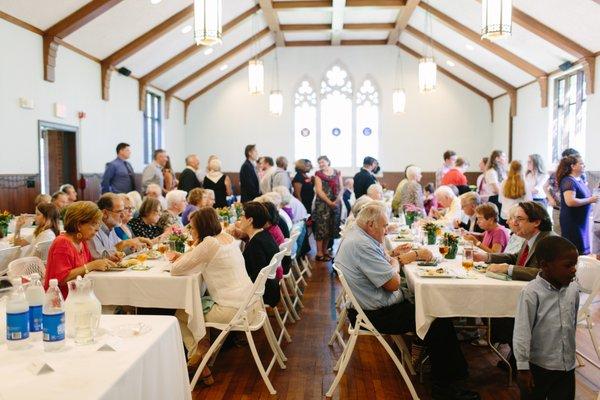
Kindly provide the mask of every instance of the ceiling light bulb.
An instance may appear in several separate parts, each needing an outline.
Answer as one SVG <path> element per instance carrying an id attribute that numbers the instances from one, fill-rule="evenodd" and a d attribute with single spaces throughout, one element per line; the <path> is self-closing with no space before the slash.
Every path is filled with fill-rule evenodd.
<path id="1" fill-rule="evenodd" d="M 192 29 L 193 29 L 191 25 L 187 25 L 185 26 L 181 29 L 181 33 L 184 34 L 186 34 L 192 31 Z"/>
<path id="2" fill-rule="evenodd" d="M 229 65 L 225 64 L 221 66 L 220 69 L 222 71 L 226 70 L 228 67 L 228 66 Z"/>
<path id="3" fill-rule="evenodd" d="M 207 56 L 213 53 L 214 49 L 211 47 L 207 48 L 204 52 L 204 55 L 208 55 Z"/>
<path id="4" fill-rule="evenodd" d="M 447 60 L 446 63 L 449 67 L 454 67 L 456 65 L 453 61 L 449 60 Z"/>

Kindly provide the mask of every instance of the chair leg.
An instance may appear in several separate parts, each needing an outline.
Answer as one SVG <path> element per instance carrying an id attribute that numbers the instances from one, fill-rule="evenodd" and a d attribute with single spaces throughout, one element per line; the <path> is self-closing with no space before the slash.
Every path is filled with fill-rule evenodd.
<path id="1" fill-rule="evenodd" d="M 410 356 L 410 353 L 402 336 L 398 335 L 391 335 L 394 342 L 400 351 L 402 356 L 402 364 L 408 366 L 409 372 L 414 376 L 417 374 L 412 363 L 412 360 Z"/>
<path id="2" fill-rule="evenodd" d="M 300 318 L 297 313 L 291 300 L 288 290 L 287 286 L 284 281 L 280 286 L 282 290 L 284 297 L 284 301 L 288 303 L 288 305 L 291 314 L 295 320 L 300 320 Z"/>
<path id="3" fill-rule="evenodd" d="M 600 347 L 596 338 L 593 331 L 593 324 L 591 319 L 590 316 L 586 316 L 586 322 L 588 331 L 596 354 L 598 358 L 599 360 L 600 358 Z"/>
<path id="4" fill-rule="evenodd" d="M 291 323 L 295 323 L 296 321 L 293 317 L 283 294 L 282 292 L 282 297 L 285 299 L 281 303 L 283 306 L 285 312 L 284 314 L 283 321 L 285 325 L 286 319 L 288 319 Z"/>
<path id="5" fill-rule="evenodd" d="M 245 331 L 247 338 L 253 357 L 265 384 L 271 395 L 275 395 L 276 392 L 269 379 L 263 366 L 257 351 L 251 332 Z"/>
<path id="6" fill-rule="evenodd" d="M 296 259 L 292 259 L 292 266 L 298 276 L 298 278 L 296 281 L 297 283 L 301 282 L 304 286 L 305 287 L 307 286 L 307 282 L 305 281 Z"/>
<path id="7" fill-rule="evenodd" d="M 284 353 L 277 340 L 272 327 L 268 318 L 266 318 L 264 326 L 265 325 L 267 329 L 267 330 L 273 339 L 275 345 L 275 349 L 276 349 L 280 360 L 283 362 L 287 361 L 287 358 Z"/>
<path id="8" fill-rule="evenodd" d="M 204 356 L 201 361 L 195 373 L 191 382 L 191 390 L 193 390 L 197 382 L 201 375 L 202 371 L 207 364 L 212 355 L 216 350 L 216 349 L 220 347 L 225 338 L 228 335 L 229 331 L 227 328 L 227 330 L 221 331 L 214 343 L 210 347 L 208 351 Z"/>
<path id="9" fill-rule="evenodd" d="M 289 293 L 293 293 L 293 299 L 292 303 L 294 310 L 297 304 L 300 308 L 300 309 L 304 308 L 304 306 L 300 298 L 304 295 L 303 294 L 300 288 L 297 283 L 292 276 L 289 280 L 288 283 L 288 287 Z M 291 295 L 290 298 L 291 300 Z"/>
<path id="10" fill-rule="evenodd" d="M 341 336 L 342 329 L 346 319 L 347 311 L 344 307 L 340 313 L 338 317 L 338 321 L 336 325 L 336 327 L 328 343 L 329 346 L 333 346 L 334 343 L 337 338 L 340 343 L 341 347 L 345 347 L 345 342 L 344 342 L 342 337 Z"/>
<path id="11" fill-rule="evenodd" d="M 215 350 L 210 360 L 209 361 L 208 365 L 211 367 L 213 366 L 216 359 L 226 339 L 230 332 L 229 331 L 223 340 L 222 340 L 220 344 Z"/>
<path id="12" fill-rule="evenodd" d="M 286 328 L 285 327 L 284 321 L 282 320 L 278 310 L 277 307 L 272 307 L 273 313 L 274 311 L 275 318 L 280 328 L 280 333 L 278 341 L 278 343 L 281 343 L 282 338 L 285 337 L 287 342 L 291 342 L 291 338 Z M 286 317 L 284 314 L 284 318 Z"/>
<path id="13" fill-rule="evenodd" d="M 307 278 L 311 278 L 312 276 L 312 267 L 309 260 L 308 261 L 305 255 L 304 257 L 300 257 L 300 262 L 302 265 L 302 269 L 301 271 L 303 275 L 306 274 Z"/>
<path id="14" fill-rule="evenodd" d="M 358 330 L 354 330 L 349 339 L 348 344 L 338 362 L 340 362 L 339 368 L 335 378 L 332 384 L 326 393 L 326 397 L 331 398 L 344 373 L 354 349 L 358 335 Z"/>
<path id="15" fill-rule="evenodd" d="M 385 349 L 388 354 L 392 359 L 409 389 L 411 395 L 414 400 L 418 400 L 419 398 L 413 385 L 409 377 L 397 356 L 387 342 L 378 332 L 375 336 Z"/>

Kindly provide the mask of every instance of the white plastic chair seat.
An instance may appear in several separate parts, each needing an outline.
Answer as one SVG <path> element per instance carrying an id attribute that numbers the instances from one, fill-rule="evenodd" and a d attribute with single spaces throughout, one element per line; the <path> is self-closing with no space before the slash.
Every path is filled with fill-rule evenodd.
<path id="1" fill-rule="evenodd" d="M 591 316 L 591 304 L 600 293 L 600 261 L 593 257 L 589 256 L 580 256 L 578 259 L 578 264 L 576 276 L 579 287 L 581 292 L 586 293 L 582 298 L 583 302 L 580 305 L 577 317 L 578 324 L 584 325 L 590 336 L 597 358 L 600 359 L 600 341 L 597 339 L 593 330 L 593 324 Z M 578 350 L 577 354 L 587 360 L 593 365 L 600 369 L 600 365 L 589 357 Z"/>
<path id="2" fill-rule="evenodd" d="M 263 325 L 267 316 L 266 312 L 260 310 L 254 318 L 249 322 L 248 329 L 251 331 L 256 331 L 262 328 Z M 208 328 L 214 328 L 220 330 L 226 330 L 229 324 L 217 323 L 205 322 L 205 326 Z M 232 324 L 230 330 L 231 331 L 245 331 L 246 329 L 244 326 L 238 323 L 239 324 Z"/>
<path id="3" fill-rule="evenodd" d="M 49 249 L 53 242 L 53 240 L 47 240 L 49 241 L 44 241 L 36 244 L 35 249 L 36 254 L 38 255 L 41 260 L 45 262 L 47 260 Z"/>
<path id="4" fill-rule="evenodd" d="M 17 246 L 11 247 L 5 248 L 0 250 L 0 276 L 5 275 L 8 270 L 9 263 L 18 257 L 20 253 L 21 248 Z"/>
<path id="5" fill-rule="evenodd" d="M 43 262 L 40 258 L 36 257 L 22 257 L 24 258 L 19 258 L 10 262 L 8 266 L 8 277 L 11 279 L 27 275 L 30 275 L 34 273 L 38 273 L 43 281 L 45 273 L 45 266 Z"/>

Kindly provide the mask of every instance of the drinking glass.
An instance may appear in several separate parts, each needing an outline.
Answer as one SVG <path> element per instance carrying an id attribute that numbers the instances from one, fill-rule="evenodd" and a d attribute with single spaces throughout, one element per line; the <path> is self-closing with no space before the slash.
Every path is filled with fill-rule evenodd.
<path id="1" fill-rule="evenodd" d="M 473 255 L 473 245 L 469 243 L 464 246 L 463 256 L 462 261 L 462 265 L 468 273 L 471 269 L 473 269 L 474 264 Z"/>
<path id="2" fill-rule="evenodd" d="M 449 246 L 440 238 L 438 245 L 438 249 L 440 254 L 442 257 L 443 258 L 449 251 Z"/>

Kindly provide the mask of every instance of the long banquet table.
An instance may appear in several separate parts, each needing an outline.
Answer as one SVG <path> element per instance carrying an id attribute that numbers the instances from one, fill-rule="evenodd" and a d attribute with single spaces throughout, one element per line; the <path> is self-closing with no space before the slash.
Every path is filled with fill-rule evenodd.
<path id="1" fill-rule="evenodd" d="M 88 399 L 116 400 L 121 399 L 136 400 L 191 399 L 191 394 L 181 336 L 177 321 L 173 316 L 144 316 L 102 315 L 100 323 L 102 333 L 94 344 L 79 346 L 68 338 L 65 348 L 59 352 L 47 353 L 43 351 L 43 345 L 41 341 L 34 343 L 28 349 L 19 351 L 9 351 L 4 343 L 0 345 L 0 399 L 5 400 L 43 399 L 47 400 Z M 27 369 L 32 362 L 45 362 L 53 368 L 54 372 L 35 375 Z M 124 327 L 142 323 L 150 330 L 145 333 L 123 338 Z M 117 351 L 97 351 L 105 343 L 112 343 Z M 0 317 L 5 318 L 3 313 L 0 309 Z"/>
<path id="2" fill-rule="evenodd" d="M 188 316 L 188 325 L 196 341 L 202 339 L 206 333 L 202 309 L 201 296 L 202 279 L 200 274 L 196 274 L 184 276 L 170 276 L 170 263 L 163 258 L 156 260 L 147 260 L 144 264 L 152 268 L 145 271 L 137 271 L 130 269 L 122 271 L 92 272 L 87 275 L 93 282 L 95 293 L 102 305 L 125 305 L 137 307 L 175 309 L 183 309 Z"/>

